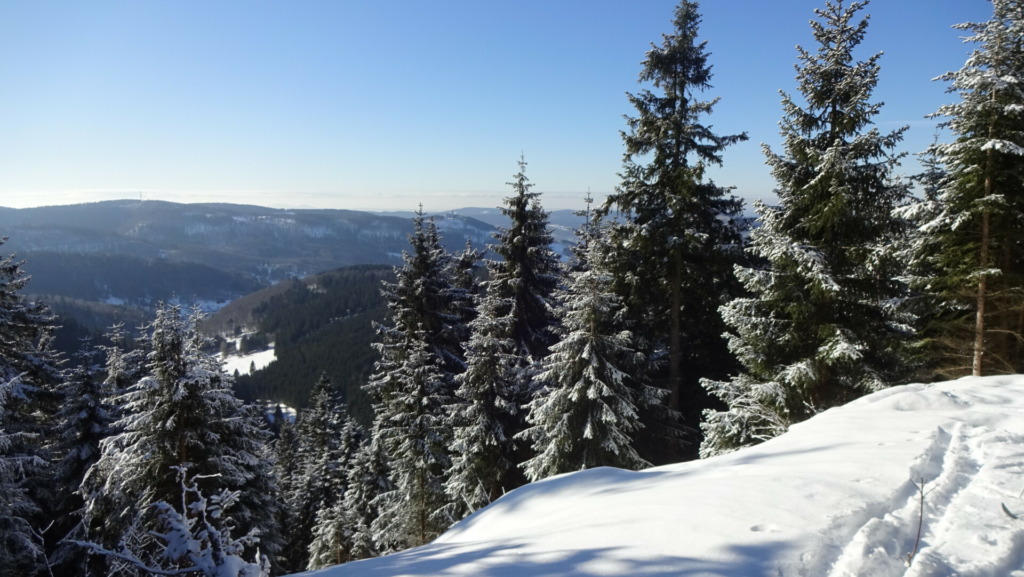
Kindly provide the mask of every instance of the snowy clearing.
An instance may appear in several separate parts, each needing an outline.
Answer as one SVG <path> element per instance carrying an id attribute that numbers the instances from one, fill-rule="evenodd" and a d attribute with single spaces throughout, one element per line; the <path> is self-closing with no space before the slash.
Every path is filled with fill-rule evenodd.
<path id="1" fill-rule="evenodd" d="M 546 479 L 512 492 L 461 522 L 429 545 L 392 555 L 306 573 L 317 577 L 472 576 L 476 577 L 571 576 L 673 577 L 722 576 L 924 576 L 1024 577 L 1024 376 L 967 378 L 930 385 L 913 384 L 885 390 L 820 415 L 763 445 L 715 458 L 634 472 L 602 468 Z M 921 483 L 924 487 L 924 512 L 920 515 Z"/>
<path id="2" fill-rule="evenodd" d="M 227 374 L 232 375 L 237 371 L 242 375 L 246 375 L 250 373 L 250 369 L 254 366 L 256 370 L 263 369 L 276 359 L 274 347 L 272 347 L 267 350 L 244 355 L 230 355 L 221 358 L 224 370 Z"/>

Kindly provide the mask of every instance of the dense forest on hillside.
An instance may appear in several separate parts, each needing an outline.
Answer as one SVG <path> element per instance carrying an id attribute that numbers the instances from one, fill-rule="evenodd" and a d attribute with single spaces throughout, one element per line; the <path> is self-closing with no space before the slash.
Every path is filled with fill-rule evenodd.
<path id="1" fill-rule="evenodd" d="M 256 291 L 267 284 L 248 275 L 194 262 L 162 259 L 154 260 L 110 254 L 90 254 L 40 251 L 33 252 L 26 266 L 33 277 L 32 289 L 36 294 L 58 295 L 81 300 L 102 302 L 108 300 L 144 308 L 160 301 L 180 300 L 184 302 L 197 302 L 209 301 L 222 304 L 238 296 Z M 97 271 L 102 271 L 102 277 L 97 277 Z"/>
<path id="2" fill-rule="evenodd" d="M 351 414 L 367 425 L 372 417 L 369 402 L 361 388 L 371 371 L 376 355 L 370 346 L 374 335 L 374 324 L 383 321 L 386 310 L 380 284 L 394 277 L 393 267 L 367 265 L 345 268 L 305 279 L 288 281 L 268 298 L 253 306 L 250 314 L 255 323 L 247 329 L 274 343 L 276 360 L 264 369 L 237 378 L 236 389 L 241 398 L 252 401 L 264 399 L 298 408 L 307 406 L 309 392 L 322 373 L 328 375 L 350 407 Z M 239 313 L 229 309 L 211 317 L 210 323 L 231 322 L 225 316 Z M 248 331 L 239 324 L 226 334 L 241 334 Z"/>
<path id="3" fill-rule="evenodd" d="M 5 248 L 23 261 L 32 281 L 27 289 L 51 302 L 61 301 L 54 309 L 64 320 L 62 338 L 71 343 L 84 334 L 99 336 L 119 321 L 132 331 L 143 325 L 138 318 L 151 319 L 157 302 L 178 302 L 187 307 L 197 305 L 209 311 L 271 285 L 346 266 L 397 263 L 411 225 L 408 217 L 346 210 L 286 210 L 252 206 L 220 204 L 183 204 L 159 201 L 125 200 L 61 206 L 15 209 L 0 207 L 0 230 L 8 239 Z M 481 248 L 494 227 L 471 217 L 448 212 L 440 217 L 450 249 L 457 250 L 468 241 Z M 74 347 L 60 349 L 70 355 Z"/>

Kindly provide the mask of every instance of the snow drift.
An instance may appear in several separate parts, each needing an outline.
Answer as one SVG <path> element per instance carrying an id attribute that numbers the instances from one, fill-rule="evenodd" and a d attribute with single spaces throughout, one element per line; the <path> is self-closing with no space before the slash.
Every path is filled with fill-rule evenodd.
<path id="1" fill-rule="evenodd" d="M 429 545 L 396 554 L 307 573 L 318 577 L 453 576 L 495 577 L 586 576 L 658 577 L 735 576 L 1024 576 L 1024 376 L 966 378 L 932 385 L 914 384 L 891 388 L 823 413 L 762 445 L 711 459 L 633 472 L 604 468 L 550 478 L 518 489 L 459 523 Z"/>

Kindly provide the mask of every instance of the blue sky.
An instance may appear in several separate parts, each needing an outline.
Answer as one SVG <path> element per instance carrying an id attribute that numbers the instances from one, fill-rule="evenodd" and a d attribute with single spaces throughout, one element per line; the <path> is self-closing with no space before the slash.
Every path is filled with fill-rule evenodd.
<path id="1" fill-rule="evenodd" d="M 623 115 L 632 113 L 624 93 L 635 91 L 644 53 L 670 31 L 675 0 L 488 0 L 104 1 L 0 0 L 0 206 L 18 207 L 138 197 L 186 202 L 232 202 L 291 208 L 413 209 L 421 202 L 427 211 L 500 204 L 522 153 L 528 163 L 527 173 L 548 209 L 576 207 L 589 189 L 598 198 L 614 189 L 621 164 Z M 764 165 L 759 143 L 778 144 L 779 90 L 795 92 L 796 44 L 815 49 L 808 22 L 825 0 L 704 0 L 701 36 L 707 43 L 714 75 L 708 97 L 722 97 L 708 121 L 721 133 L 749 132 L 750 140 L 726 151 L 724 167 L 712 176 L 744 198 L 770 198 L 774 183 Z M 988 0 L 874 0 L 866 10 L 872 17 L 862 56 L 884 50 L 876 99 L 887 103 L 877 121 L 882 130 L 910 124 L 905 150 L 918 153 L 931 141 L 937 122 L 923 117 L 953 98 L 934 77 L 962 66 L 969 50 L 952 24 L 989 18 Z"/>

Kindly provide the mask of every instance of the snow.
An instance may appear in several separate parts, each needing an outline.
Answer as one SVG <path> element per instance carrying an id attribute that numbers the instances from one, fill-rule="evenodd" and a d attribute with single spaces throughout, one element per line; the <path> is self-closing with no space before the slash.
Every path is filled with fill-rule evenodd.
<path id="1" fill-rule="evenodd" d="M 719 457 L 633 472 L 604 467 L 550 478 L 515 490 L 453 527 L 432 543 L 413 550 L 307 573 L 316 577 L 455 576 L 495 577 L 546 576 L 793 576 L 925 576 L 1024 577 L 1024 520 L 1010 517 L 1024 513 L 1024 375 L 964 379 L 929 385 L 915 384 L 890 388 L 826 412 L 761 445 Z M 919 513 L 923 482 L 924 516 Z"/>
<path id="2" fill-rule="evenodd" d="M 232 375 L 237 371 L 241 375 L 246 375 L 250 373 L 250 370 L 254 364 L 257 371 L 263 369 L 276 359 L 274 347 L 272 347 L 267 350 L 243 355 L 229 355 L 221 359 L 224 370 L 227 374 Z"/>

